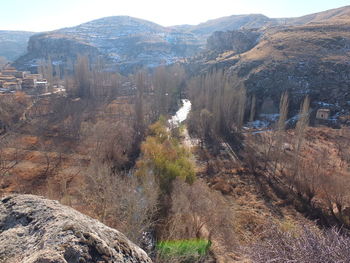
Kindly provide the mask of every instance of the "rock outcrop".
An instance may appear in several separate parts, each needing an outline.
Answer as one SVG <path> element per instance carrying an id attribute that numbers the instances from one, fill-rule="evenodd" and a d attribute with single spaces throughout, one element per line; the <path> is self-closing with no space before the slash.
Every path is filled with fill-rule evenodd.
<path id="1" fill-rule="evenodd" d="M 208 38 L 207 43 L 207 49 L 219 53 L 227 51 L 232 51 L 238 54 L 243 53 L 253 48 L 258 42 L 259 36 L 262 34 L 257 31 L 251 30 L 238 30 L 236 31 L 228 31 L 224 32 L 220 31 L 215 32 Z"/>
<path id="2" fill-rule="evenodd" d="M 78 212 L 73 209 L 62 205 L 55 201 L 45 199 L 41 197 L 30 195 L 13 195 L 3 198 L 0 202 L 0 262 L 5 263 L 16 263 L 20 262 L 31 263 L 79 263 L 114 262 L 137 263 L 150 263 L 151 261 L 144 251 L 132 243 L 121 233 L 93 219 Z"/>
<path id="3" fill-rule="evenodd" d="M 37 65 L 39 60 L 50 58 L 55 64 L 64 64 L 68 61 L 74 61 L 78 54 L 88 55 L 92 62 L 98 57 L 104 58 L 105 62 L 111 66 L 116 67 L 122 72 L 130 72 L 135 68 L 139 68 L 143 66 L 151 67 L 170 64 L 176 62 L 178 59 L 193 55 L 200 50 L 200 44 L 197 38 L 192 34 L 164 27 L 148 21 L 125 16 L 119 16 L 117 17 L 109 17 L 96 20 L 74 27 L 62 29 L 35 35 L 29 40 L 27 54 L 16 61 L 15 66 L 21 69 L 30 69 L 31 66 Z"/>
<path id="4" fill-rule="evenodd" d="M 264 103 L 268 100 L 273 100 L 274 109 L 278 109 L 280 97 L 283 92 L 287 91 L 290 96 L 289 110 L 291 117 L 298 114 L 300 104 L 307 94 L 311 98 L 311 109 L 315 111 L 325 107 L 332 111 L 332 120 L 341 115 L 348 115 L 350 111 L 350 94 L 349 90 L 350 82 L 350 6 L 337 10 L 342 19 L 332 16 L 328 19 L 301 26 L 281 26 L 262 29 L 255 31 L 261 34 L 252 48 L 248 48 L 255 42 L 245 41 L 243 36 L 239 38 L 243 52 L 238 51 L 234 39 L 236 33 L 224 32 L 215 33 L 208 41 L 208 47 L 216 52 L 207 53 L 206 55 L 190 61 L 189 67 L 197 67 L 199 71 L 206 72 L 212 69 L 225 68 L 234 79 L 235 85 L 241 85 L 246 87 L 248 94 L 256 96 L 257 113 L 261 113 Z M 335 14 L 334 10 L 312 17 L 327 17 L 326 13 Z"/>
<path id="5" fill-rule="evenodd" d="M 28 52 L 13 64 L 18 68 L 24 70 L 34 70 L 41 60 L 50 59 L 56 64 L 65 64 L 69 61 L 74 61 L 78 54 L 87 54 L 92 62 L 98 57 L 103 57 L 109 66 L 116 66 L 119 71 L 127 73 L 144 66 L 151 67 L 162 65 L 167 65 L 197 54 L 205 49 L 206 41 L 211 34 L 216 31 L 236 30 L 254 28 L 260 28 L 266 26 L 279 24 L 279 20 L 269 18 L 262 15 L 235 15 L 205 22 L 195 26 L 182 26 L 164 27 L 145 20 L 125 16 L 107 17 L 85 23 L 75 27 L 65 28 L 32 36 L 28 44 Z"/>

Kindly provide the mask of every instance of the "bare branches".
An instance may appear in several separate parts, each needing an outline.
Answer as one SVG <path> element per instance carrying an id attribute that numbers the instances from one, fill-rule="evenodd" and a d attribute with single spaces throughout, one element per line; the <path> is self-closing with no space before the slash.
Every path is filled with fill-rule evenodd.
<path id="1" fill-rule="evenodd" d="M 251 106 L 250 113 L 249 122 L 253 122 L 255 117 L 256 111 L 256 98 L 255 93 L 252 97 L 251 102 Z"/>
<path id="2" fill-rule="evenodd" d="M 158 202 L 159 190 L 154 178 L 150 175 L 143 178 L 139 178 L 132 174 L 124 174 L 120 172 L 114 173 L 111 167 L 104 163 L 94 160 L 90 164 L 87 174 L 86 187 L 84 192 L 84 196 L 89 205 L 94 211 L 101 221 L 119 229 L 121 231 L 136 244 L 142 243 L 143 233 L 150 230 L 154 226 L 155 215 L 158 209 Z"/>
<path id="3" fill-rule="evenodd" d="M 298 177 L 299 175 L 299 163 L 300 157 L 299 157 L 301 149 L 305 134 L 306 129 L 309 123 L 309 111 L 310 101 L 308 95 L 304 100 L 300 109 L 299 115 L 299 119 L 297 123 L 296 130 L 295 154 L 294 161 L 294 165 L 295 169 L 294 171 L 294 175 Z"/>
<path id="4" fill-rule="evenodd" d="M 189 86 L 189 91 L 191 95 L 192 107 L 192 111 L 189 120 L 189 125 L 190 131 L 200 136 L 203 141 L 210 142 L 214 141 L 221 136 L 230 136 L 241 131 L 246 111 L 246 103 L 247 97 L 245 87 L 239 84 L 237 84 L 226 76 L 224 71 L 220 70 L 205 75 L 196 77 L 191 80 Z M 209 131 L 203 131 L 203 122 L 199 121 L 203 115 L 206 116 L 211 116 L 210 127 L 206 125 L 205 129 Z M 255 106 L 252 104 L 251 114 L 255 115 Z M 255 104 L 254 100 L 252 103 Z"/>
<path id="5" fill-rule="evenodd" d="M 273 226 L 269 232 L 267 237 L 262 243 L 261 241 L 251 248 L 248 253 L 251 255 L 253 262 L 259 263 L 272 262 L 282 263 L 287 262 L 297 262 L 301 263 L 318 262 L 328 262 L 332 263 L 341 262 L 347 262 L 350 257 L 349 247 L 350 245 L 350 238 L 341 234 L 340 231 L 334 228 L 327 230 L 323 233 L 307 226 L 302 227 L 299 231 L 295 232 L 285 232 L 276 226 Z"/>

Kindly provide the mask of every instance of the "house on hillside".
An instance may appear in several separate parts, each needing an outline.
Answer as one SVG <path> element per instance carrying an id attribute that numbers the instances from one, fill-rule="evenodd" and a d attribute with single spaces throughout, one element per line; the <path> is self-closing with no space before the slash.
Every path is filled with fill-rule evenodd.
<path id="1" fill-rule="evenodd" d="M 9 75 L 4 75 L 0 74 L 0 81 L 7 82 L 17 81 L 17 78 L 13 76 Z"/>
<path id="2" fill-rule="evenodd" d="M 21 84 L 17 81 L 13 81 L 11 82 L 6 82 L 2 83 L 2 88 L 9 90 L 20 90 L 22 89 Z"/>
<path id="3" fill-rule="evenodd" d="M 33 78 L 25 78 L 24 77 L 23 82 L 22 84 L 23 88 L 29 89 L 32 88 L 36 88 L 37 84 L 37 79 Z"/>
<path id="4" fill-rule="evenodd" d="M 18 70 L 14 69 L 10 68 L 12 69 L 6 69 L 2 70 L 1 74 L 4 76 L 12 76 L 16 78 L 23 79 L 24 77 L 24 72 L 20 71 L 16 71 Z"/>
<path id="5" fill-rule="evenodd" d="M 20 79 L 18 79 L 12 75 L 6 75 L 0 74 L 0 88 L 10 90 L 21 90 L 22 88 L 21 83 L 22 85 L 22 80 Z"/>
<path id="6" fill-rule="evenodd" d="M 31 89 L 34 88 L 45 88 L 49 85 L 48 84 L 47 80 L 43 79 L 43 76 L 40 74 L 30 74 L 26 73 L 25 75 L 24 73 L 23 84 L 22 83 L 23 88 Z"/>
<path id="7" fill-rule="evenodd" d="M 0 88 L 9 91 L 26 89 L 47 88 L 49 84 L 47 80 L 43 78 L 42 74 L 32 74 L 28 72 L 19 71 L 14 68 L 10 67 L 7 67 L 0 71 Z"/>
<path id="8" fill-rule="evenodd" d="M 317 110 L 316 114 L 315 125 L 322 125 L 330 127 L 334 129 L 340 129 L 341 127 L 341 122 L 340 120 L 336 118 L 332 118 L 331 113 L 331 109 L 321 108 Z"/>
<path id="9" fill-rule="evenodd" d="M 321 109 L 323 108 L 319 109 L 318 110 L 316 114 L 316 119 L 319 120 L 328 120 L 330 116 L 330 110 L 328 109 Z"/>
<path id="10" fill-rule="evenodd" d="M 36 84 L 37 88 L 42 88 L 44 89 L 48 87 L 48 83 L 46 79 L 41 79 L 43 80 L 37 80 Z"/>

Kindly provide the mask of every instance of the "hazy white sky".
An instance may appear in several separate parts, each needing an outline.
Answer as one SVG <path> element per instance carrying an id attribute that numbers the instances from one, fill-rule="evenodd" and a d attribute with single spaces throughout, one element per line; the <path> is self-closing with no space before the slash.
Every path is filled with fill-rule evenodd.
<path id="1" fill-rule="evenodd" d="M 126 15 L 149 20 L 164 26 L 183 24 L 197 24 L 211 19 L 229 15 L 240 14 L 260 13 L 272 17 L 294 17 L 348 5 L 350 5 L 350 0 L 0 0 L 0 30 L 16 30 L 39 31 L 52 30 L 64 27 L 73 26 L 95 19 L 107 16 Z"/>

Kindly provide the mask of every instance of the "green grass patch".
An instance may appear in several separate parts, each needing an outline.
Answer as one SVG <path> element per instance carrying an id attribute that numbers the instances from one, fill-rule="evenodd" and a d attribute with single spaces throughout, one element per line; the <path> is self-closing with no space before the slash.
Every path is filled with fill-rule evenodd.
<path id="1" fill-rule="evenodd" d="M 203 257 L 207 254 L 211 244 L 211 242 L 207 240 L 201 239 L 191 239 L 189 240 L 182 240 L 166 241 L 162 241 L 157 244 L 157 248 L 158 252 L 163 259 L 168 259 L 166 258 L 172 259 L 177 258 L 183 262 L 190 262 L 193 260 Z"/>

